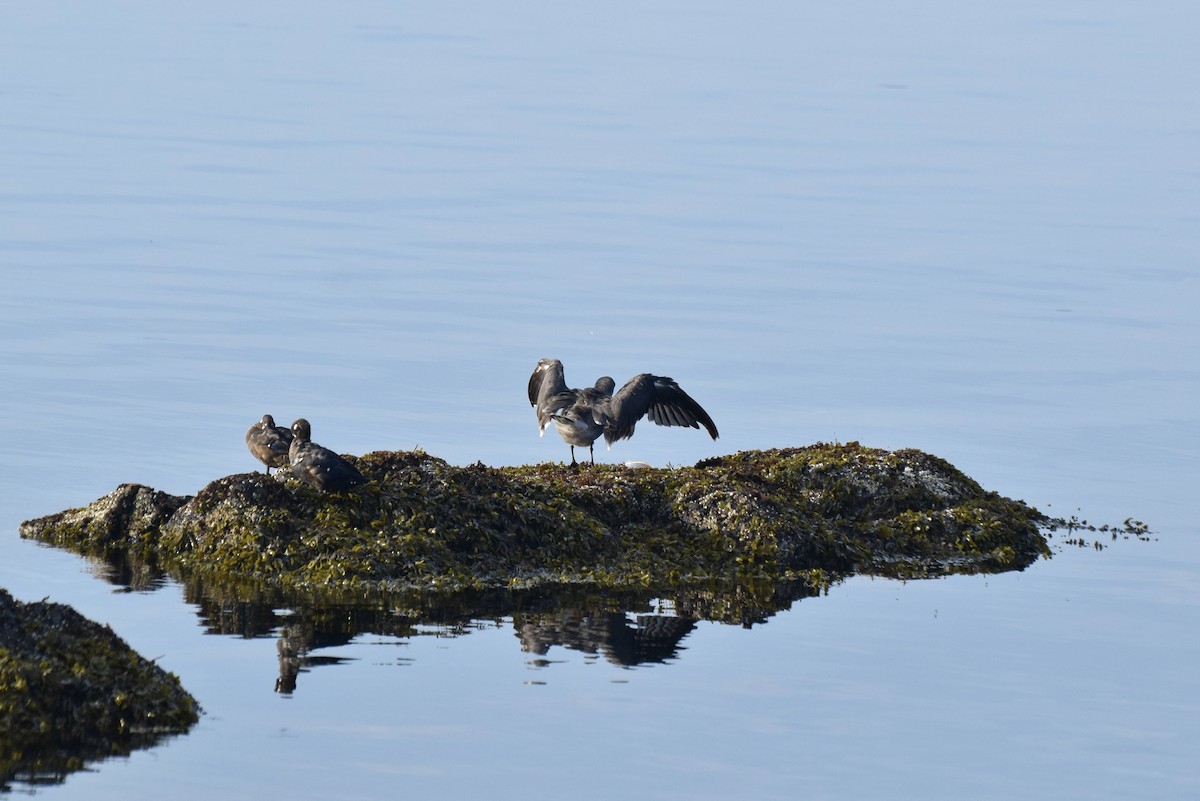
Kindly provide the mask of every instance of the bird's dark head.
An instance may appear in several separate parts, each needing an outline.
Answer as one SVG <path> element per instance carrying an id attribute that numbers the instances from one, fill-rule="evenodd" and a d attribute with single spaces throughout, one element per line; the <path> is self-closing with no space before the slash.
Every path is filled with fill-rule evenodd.
<path id="1" fill-rule="evenodd" d="M 272 415 L 266 413 L 261 419 L 261 424 L 266 428 L 275 428 L 275 422 Z"/>
<path id="2" fill-rule="evenodd" d="M 310 440 L 311 434 L 311 428 L 309 423 L 306 419 L 300 418 L 295 421 L 291 427 L 295 439 L 301 441 L 306 441 Z"/>
<path id="3" fill-rule="evenodd" d="M 613 395 L 615 388 L 615 383 L 614 379 L 608 376 L 602 376 L 595 381 L 594 388 L 597 390 L 610 397 Z"/>

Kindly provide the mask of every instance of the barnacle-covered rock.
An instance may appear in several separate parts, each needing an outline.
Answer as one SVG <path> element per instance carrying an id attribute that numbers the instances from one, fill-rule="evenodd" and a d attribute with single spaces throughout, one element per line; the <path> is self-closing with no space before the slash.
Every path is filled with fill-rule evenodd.
<path id="1" fill-rule="evenodd" d="M 136 549 L 146 539 L 154 540 L 161 526 L 189 499 L 185 496 L 174 496 L 140 484 L 128 483 L 119 485 L 116 489 L 86 507 L 66 511 L 54 516 L 54 526 L 43 530 L 42 540 L 54 545 L 100 554 L 112 550 L 124 551 Z"/>
<path id="2" fill-rule="evenodd" d="M 521 467 L 456 466 L 421 452 L 375 452 L 355 461 L 370 483 L 346 493 L 320 493 L 290 478 L 250 473 L 219 478 L 190 498 L 146 494 L 154 491 L 130 484 L 83 510 L 71 510 L 22 524 L 22 535 L 89 552 L 121 546 L 155 555 L 161 565 L 197 577 L 254 582 L 287 590 L 346 590 L 453 589 L 583 583 L 601 586 L 685 585 L 715 579 L 794 579 L 858 572 L 906 576 L 1020 569 L 1050 552 L 1039 528 L 1045 519 L 1036 509 L 986 490 L 943 460 L 916 450 L 886 451 L 849 443 L 736 453 L 684 468 L 631 470 L 622 466 L 586 465 L 574 470 L 552 463 Z M 137 492 L 131 508 L 161 510 L 158 514 L 107 515 L 120 492 Z"/>

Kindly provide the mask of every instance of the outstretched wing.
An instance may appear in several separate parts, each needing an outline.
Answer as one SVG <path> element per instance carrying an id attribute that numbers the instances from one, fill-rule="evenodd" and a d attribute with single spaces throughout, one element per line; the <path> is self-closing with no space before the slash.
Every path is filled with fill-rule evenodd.
<path id="1" fill-rule="evenodd" d="M 632 436 L 637 421 L 646 416 L 659 425 L 699 428 L 703 426 L 714 440 L 718 438 L 718 431 L 709 414 L 671 378 L 643 373 L 629 380 L 614 396 L 608 406 L 605 424 L 605 439 L 609 445 L 618 440 Z"/>
<path id="2" fill-rule="evenodd" d="M 528 387 L 528 396 L 531 406 L 537 407 L 537 402 L 545 372 L 539 364 L 530 377 Z"/>
<path id="3" fill-rule="evenodd" d="M 572 406 L 577 399 L 577 391 L 566 388 L 560 361 L 552 359 L 541 359 L 530 377 L 528 387 L 528 396 L 531 404 L 535 409 L 538 422 L 539 433 L 543 433 L 556 414 Z"/>

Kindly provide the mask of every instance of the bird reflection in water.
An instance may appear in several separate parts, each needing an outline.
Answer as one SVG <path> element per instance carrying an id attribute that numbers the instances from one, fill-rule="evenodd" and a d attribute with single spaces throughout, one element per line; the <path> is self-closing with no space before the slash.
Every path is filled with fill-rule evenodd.
<path id="1" fill-rule="evenodd" d="M 296 691 L 300 675 L 315 667 L 351 663 L 357 658 L 330 654 L 329 649 L 360 646 L 363 634 L 378 638 L 382 644 L 406 647 L 421 637 L 452 639 L 473 632 L 511 627 L 531 667 L 542 668 L 553 662 L 545 657 L 557 646 L 622 667 L 671 663 L 686 650 L 681 644 L 701 619 L 749 628 L 763 623 L 798 600 L 820 594 L 821 589 L 802 581 L 729 584 L 666 592 L 647 589 L 618 593 L 593 591 L 568 586 L 520 592 L 500 589 L 441 594 L 414 591 L 380 596 L 373 601 L 286 595 L 268 590 L 215 586 L 194 578 L 183 580 L 185 601 L 193 605 L 205 633 L 250 639 L 275 638 L 279 670 L 274 689 L 285 696 Z M 153 564 L 112 558 L 94 560 L 93 571 L 123 592 L 153 592 L 175 582 Z M 413 659 L 401 655 L 392 663 L 403 667 Z"/>
<path id="2" fill-rule="evenodd" d="M 628 614 L 615 612 L 588 613 L 570 609 L 563 609 L 556 612 L 514 618 L 514 626 L 523 651 L 544 657 L 553 646 L 557 645 L 589 655 L 603 655 L 611 664 L 626 667 L 649 663 L 664 663 L 678 655 L 680 641 L 695 628 L 696 621 L 688 618 L 655 614 L 637 614 L 631 626 Z M 535 659 L 529 663 L 540 668 L 549 664 L 549 660 Z"/>
<path id="3" fill-rule="evenodd" d="M 299 674 L 313 667 L 342 664 L 354 660 L 333 656 L 313 656 L 310 652 L 315 648 L 349 643 L 349 638 L 341 643 L 319 643 L 315 633 L 310 626 L 302 624 L 293 626 L 282 626 L 279 631 L 279 638 L 276 643 L 279 660 L 279 674 L 275 683 L 275 691 L 281 694 L 289 695 L 295 691 Z"/>

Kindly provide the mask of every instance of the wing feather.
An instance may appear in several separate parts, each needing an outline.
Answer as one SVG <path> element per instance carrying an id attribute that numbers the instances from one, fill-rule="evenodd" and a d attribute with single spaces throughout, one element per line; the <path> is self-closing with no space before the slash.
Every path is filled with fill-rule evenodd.
<path id="1" fill-rule="evenodd" d="M 718 438 L 717 428 L 706 411 L 671 378 L 644 373 L 629 380 L 614 396 L 610 404 L 605 425 L 605 438 L 609 445 L 618 440 L 632 436 L 637 421 L 646 415 L 657 425 L 699 428 L 703 426 L 714 440 Z"/>

